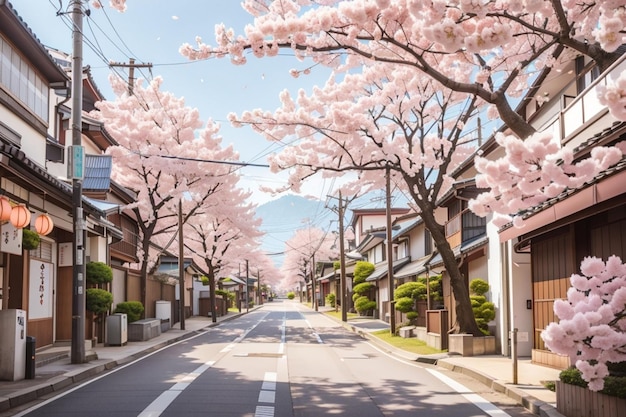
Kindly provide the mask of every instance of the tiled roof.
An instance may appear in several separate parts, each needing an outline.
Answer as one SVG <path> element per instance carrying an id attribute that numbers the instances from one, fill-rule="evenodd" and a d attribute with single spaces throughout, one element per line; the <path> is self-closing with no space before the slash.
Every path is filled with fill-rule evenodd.
<path id="1" fill-rule="evenodd" d="M 85 190 L 96 191 L 107 191 L 110 189 L 111 181 L 110 179 L 112 167 L 112 159 L 110 155 L 85 155 L 85 176 L 83 182 L 83 187 Z"/>

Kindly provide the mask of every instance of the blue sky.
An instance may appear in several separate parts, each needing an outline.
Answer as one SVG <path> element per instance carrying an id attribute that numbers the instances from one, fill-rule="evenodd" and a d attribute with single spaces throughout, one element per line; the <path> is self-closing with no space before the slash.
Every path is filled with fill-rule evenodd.
<path id="1" fill-rule="evenodd" d="M 195 36 L 201 36 L 205 41 L 213 43 L 215 24 L 224 23 L 241 34 L 245 25 L 253 20 L 241 7 L 239 1 L 228 0 L 128 0 L 128 11 L 120 13 L 109 7 L 107 0 L 105 9 L 93 9 L 88 0 L 83 3 L 91 8 L 90 17 L 84 20 L 84 65 L 89 65 L 98 87 L 108 99 L 115 99 L 107 80 L 111 71 L 107 62 L 129 62 L 129 58 L 134 58 L 136 63 L 153 63 L 152 70 L 142 69 L 135 71 L 135 76 L 149 79 L 160 74 L 164 80 L 163 89 L 185 99 L 186 105 L 198 108 L 202 119 L 220 121 L 224 145 L 233 144 L 243 162 L 266 164 L 265 156 L 277 148 L 248 128 L 233 129 L 226 119 L 227 113 L 261 108 L 274 111 L 280 104 L 278 95 L 285 87 L 294 93 L 299 87 L 310 91 L 313 85 L 323 85 L 329 73 L 326 69 L 318 67 L 311 75 L 293 79 L 288 70 L 305 66 L 290 55 L 281 55 L 274 58 L 256 59 L 251 56 L 246 66 L 235 66 L 227 59 L 189 62 L 178 53 L 178 48 L 185 42 L 194 43 Z M 9 0 L 19 15 L 44 45 L 70 53 L 72 49 L 71 16 L 58 17 L 59 0 Z M 242 186 L 253 191 L 261 184 L 267 186 L 282 185 L 281 177 L 269 173 L 269 169 L 248 167 L 242 170 L 244 177 Z M 319 184 L 314 188 L 322 199 L 329 193 L 330 184 L 324 184 L 321 195 Z M 272 197 L 257 193 L 254 200 L 259 203 L 266 201 Z M 127 79 L 127 69 L 116 68 L 114 72 Z M 70 0 L 61 0 L 63 11 L 69 7 Z"/>

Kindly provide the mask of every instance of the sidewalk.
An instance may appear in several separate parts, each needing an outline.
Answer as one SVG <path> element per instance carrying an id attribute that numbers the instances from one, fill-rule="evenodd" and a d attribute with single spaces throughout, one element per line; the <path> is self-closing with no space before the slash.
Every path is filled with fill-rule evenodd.
<path id="1" fill-rule="evenodd" d="M 99 345 L 87 354 L 92 360 L 84 364 L 70 364 L 69 346 L 50 348 L 37 352 L 37 365 L 34 379 L 17 381 L 0 381 L 0 414 L 39 398 L 61 390 L 72 384 L 85 380 L 105 371 L 130 362 L 166 346 L 194 335 L 198 332 L 228 320 L 238 317 L 243 313 L 230 313 L 226 316 L 218 318 L 217 323 L 213 323 L 210 318 L 195 316 L 185 320 L 185 330 L 180 330 L 179 323 L 159 336 L 144 342 L 129 342 L 124 346 L 107 346 Z M 380 320 L 356 318 L 342 324 L 347 328 L 359 334 L 389 353 L 405 359 L 436 364 L 441 367 L 473 377 L 488 386 L 513 398 L 536 415 L 544 417 L 563 417 L 555 408 L 556 394 L 543 386 L 540 381 L 556 381 L 560 371 L 530 363 L 528 359 L 518 360 L 518 385 L 511 384 L 513 368 L 511 359 L 501 356 L 483 356 L 471 357 L 449 356 L 445 354 L 421 357 L 406 351 L 399 350 L 369 334 L 373 331 L 390 328 L 388 324 Z"/>

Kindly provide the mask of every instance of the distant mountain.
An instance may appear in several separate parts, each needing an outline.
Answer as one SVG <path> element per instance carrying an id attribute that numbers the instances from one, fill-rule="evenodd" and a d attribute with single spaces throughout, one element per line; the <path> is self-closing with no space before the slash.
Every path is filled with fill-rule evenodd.
<path id="1" fill-rule="evenodd" d="M 285 248 L 285 242 L 291 238 L 296 230 L 312 227 L 327 230 L 330 225 L 330 221 L 337 218 L 337 214 L 325 207 L 323 201 L 290 194 L 260 205 L 256 211 L 256 216 L 263 221 L 261 228 L 266 234 L 262 241 L 262 249 L 270 255 L 277 267 L 281 267 Z M 333 223 L 332 227 L 336 230 L 337 226 Z"/>

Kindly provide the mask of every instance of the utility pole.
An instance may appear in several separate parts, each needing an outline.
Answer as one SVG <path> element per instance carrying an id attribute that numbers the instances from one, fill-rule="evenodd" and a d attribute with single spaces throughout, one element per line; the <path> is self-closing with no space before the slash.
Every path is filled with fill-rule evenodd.
<path id="1" fill-rule="evenodd" d="M 390 334 L 395 335 L 396 326 L 395 313 L 395 309 L 393 297 L 394 291 L 393 264 L 392 232 L 391 209 L 390 170 L 388 166 L 386 169 L 386 241 L 388 274 L 388 292 L 389 302 L 390 324 Z"/>
<path id="2" fill-rule="evenodd" d="M 183 221 L 182 198 L 179 201 L 178 220 L 179 226 L 178 230 L 179 250 L 179 292 L 180 304 L 179 308 L 180 314 L 180 330 L 185 330 L 185 299 L 184 260 L 183 228 Z M 212 316 L 214 316 L 216 312 L 212 312 Z"/>
<path id="3" fill-rule="evenodd" d="M 344 236 L 344 229 L 343 220 L 344 214 L 343 201 L 341 191 L 339 191 L 338 216 L 339 214 L 339 235 L 340 243 L 339 241 L 340 251 L 340 268 L 341 290 L 341 314 L 343 322 L 347 322 L 347 293 L 346 276 L 345 259 Z"/>
<path id="4" fill-rule="evenodd" d="M 261 280 L 260 271 L 261 270 L 257 269 L 257 281 L 258 293 L 259 305 L 261 305 L 263 304 L 261 288 Z"/>
<path id="5" fill-rule="evenodd" d="M 318 304 L 316 291 L 315 272 L 315 254 L 312 255 L 311 272 L 311 278 L 313 299 L 314 311 L 318 311 Z"/>
<path id="6" fill-rule="evenodd" d="M 73 30 L 72 77 L 71 83 L 72 95 L 71 125 L 72 145 L 68 150 L 68 177 L 72 179 L 73 225 L 74 241 L 72 313 L 72 335 L 70 356 L 72 364 L 86 363 L 85 344 L 85 290 L 84 286 L 85 266 L 84 240 L 85 236 L 85 221 L 83 216 L 82 199 L 82 183 L 84 175 L 83 169 L 84 165 L 84 150 L 81 137 L 82 125 L 82 102 L 83 94 L 82 83 L 83 39 L 82 35 L 83 21 L 82 0 L 73 0 L 72 11 Z"/>
<path id="7" fill-rule="evenodd" d="M 249 311 L 249 262 L 250 261 L 246 260 L 246 313 L 250 312 Z"/>
<path id="8" fill-rule="evenodd" d="M 134 68 L 152 68 L 152 64 L 150 63 L 141 64 L 135 63 L 134 58 L 130 58 L 128 63 L 111 62 L 109 65 L 111 67 L 118 67 L 129 68 L 128 91 L 131 96 L 133 93 L 134 79 Z"/>

